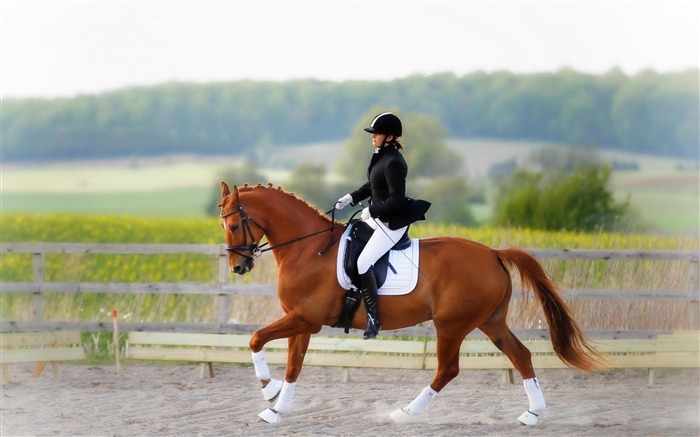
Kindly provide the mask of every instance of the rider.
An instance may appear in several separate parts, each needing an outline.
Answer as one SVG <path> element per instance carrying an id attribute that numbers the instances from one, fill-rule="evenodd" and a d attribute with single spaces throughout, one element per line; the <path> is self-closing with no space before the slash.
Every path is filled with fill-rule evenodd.
<path id="1" fill-rule="evenodd" d="M 392 248 L 407 231 L 410 224 L 416 221 L 425 219 L 424 215 L 430 206 L 429 202 L 407 198 L 405 192 L 406 179 L 408 168 L 403 156 L 400 152 L 403 147 L 398 138 L 402 135 L 402 124 L 397 116 L 388 111 L 375 116 L 365 131 L 372 134 L 372 144 L 375 148 L 368 169 L 368 181 L 357 190 L 341 197 L 335 205 L 336 209 L 341 209 L 350 204 L 354 205 L 370 196 L 370 205 L 362 210 L 361 217 L 374 231 L 358 259 L 357 266 L 360 277 L 361 291 L 367 312 L 366 327 L 363 338 L 372 339 L 378 335 L 381 324 L 378 316 L 377 303 L 377 284 L 373 267 L 376 261 Z"/>

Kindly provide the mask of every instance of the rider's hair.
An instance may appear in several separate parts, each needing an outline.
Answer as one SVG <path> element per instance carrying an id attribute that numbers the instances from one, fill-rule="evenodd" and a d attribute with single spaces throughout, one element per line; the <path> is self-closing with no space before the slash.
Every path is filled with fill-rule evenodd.
<path id="1" fill-rule="evenodd" d="M 395 137 L 394 138 L 390 143 L 389 141 L 389 146 L 391 146 L 395 148 L 400 151 L 404 149 L 404 147 L 399 138 Z"/>

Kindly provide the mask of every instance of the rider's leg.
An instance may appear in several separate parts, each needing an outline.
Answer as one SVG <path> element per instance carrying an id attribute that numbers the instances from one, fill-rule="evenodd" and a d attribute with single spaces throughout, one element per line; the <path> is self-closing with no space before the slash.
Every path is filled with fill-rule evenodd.
<path id="1" fill-rule="evenodd" d="M 376 278 L 372 267 L 376 261 L 394 246 L 400 239 L 406 231 L 406 227 L 395 230 L 391 230 L 383 223 L 378 220 L 371 224 L 375 230 L 359 257 L 357 263 L 360 276 L 361 286 L 361 290 L 367 313 L 367 325 L 363 339 L 370 339 L 377 336 L 381 325 L 378 314 L 377 301 L 378 299 Z"/>
<path id="2" fill-rule="evenodd" d="M 361 291 L 367 312 L 366 323 L 366 328 L 363 337 L 365 340 L 374 338 L 378 335 L 381 324 L 378 314 L 377 302 L 378 298 L 378 289 L 373 268 L 371 265 L 368 270 L 360 275 Z"/>

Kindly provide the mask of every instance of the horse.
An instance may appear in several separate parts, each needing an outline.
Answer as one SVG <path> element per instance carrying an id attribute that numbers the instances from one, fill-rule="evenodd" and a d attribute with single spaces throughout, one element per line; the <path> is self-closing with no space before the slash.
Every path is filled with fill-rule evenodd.
<path id="1" fill-rule="evenodd" d="M 437 368 L 432 380 L 412 402 L 390 414 L 391 421 L 398 423 L 411 422 L 423 413 L 434 398 L 459 372 L 460 346 L 467 335 L 475 329 L 482 331 L 511 362 L 522 378 L 529 405 L 517 421 L 526 425 L 537 425 L 546 406 L 531 360 L 531 353 L 510 330 L 506 322 L 512 291 L 510 268 L 519 271 L 524 290 L 532 290 L 542 307 L 550 331 L 553 348 L 558 357 L 570 367 L 589 372 L 601 367 L 602 357 L 589 343 L 542 267 L 533 256 L 518 248 L 494 249 L 480 243 L 457 237 L 433 237 L 419 240 L 420 257 L 418 282 L 413 291 L 403 296 L 379 296 L 379 312 L 383 330 L 395 330 L 432 320 L 436 331 L 437 347 Z M 341 316 L 345 291 L 338 283 L 336 272 L 337 242 L 347 225 L 339 224 L 294 194 L 272 185 L 234 186 L 232 191 L 225 181 L 221 181 L 221 225 L 224 229 L 230 270 L 232 274 L 244 275 L 254 268 L 254 261 L 263 251 L 271 250 L 278 266 L 278 297 L 285 315 L 251 334 L 249 345 L 256 376 L 260 381 L 263 398 L 276 404 L 257 415 L 265 422 L 278 423 L 290 412 L 294 392 L 311 336 L 326 326 L 333 326 Z M 263 349 L 269 341 L 288 337 L 288 354 L 284 379 L 278 380 L 271 377 Z M 352 328 L 364 329 L 365 311 L 361 305 L 352 319 Z M 263 237 L 267 237 L 267 243 L 260 244 Z"/>

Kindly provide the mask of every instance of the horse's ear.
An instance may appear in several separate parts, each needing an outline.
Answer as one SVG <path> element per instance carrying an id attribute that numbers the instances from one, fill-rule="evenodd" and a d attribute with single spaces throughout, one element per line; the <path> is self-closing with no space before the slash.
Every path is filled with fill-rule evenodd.
<path id="1" fill-rule="evenodd" d="M 233 188 L 233 192 L 232 194 L 237 203 L 238 202 L 239 196 L 239 191 L 237 186 L 235 184 Z"/>
<path id="2" fill-rule="evenodd" d="M 231 193 L 230 189 L 226 182 L 222 181 L 221 182 L 221 197 L 222 199 L 225 197 L 229 196 Z"/>

